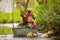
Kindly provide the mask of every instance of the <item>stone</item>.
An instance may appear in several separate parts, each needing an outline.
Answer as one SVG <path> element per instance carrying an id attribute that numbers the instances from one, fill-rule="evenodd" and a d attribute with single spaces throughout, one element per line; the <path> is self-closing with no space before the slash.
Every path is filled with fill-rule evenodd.
<path id="1" fill-rule="evenodd" d="M 25 28 L 13 28 L 14 37 L 15 36 L 19 36 L 24 35 L 22 36 L 26 35 L 25 36 L 30 32 L 36 33 L 37 35 L 37 29 L 33 29 Z"/>

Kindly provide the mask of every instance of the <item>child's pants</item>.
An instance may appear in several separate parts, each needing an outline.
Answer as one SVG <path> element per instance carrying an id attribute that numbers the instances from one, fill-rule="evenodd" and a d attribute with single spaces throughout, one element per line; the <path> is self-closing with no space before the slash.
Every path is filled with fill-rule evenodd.
<path id="1" fill-rule="evenodd" d="M 36 23 L 32 22 L 28 22 L 28 27 L 32 28 L 36 28 Z"/>

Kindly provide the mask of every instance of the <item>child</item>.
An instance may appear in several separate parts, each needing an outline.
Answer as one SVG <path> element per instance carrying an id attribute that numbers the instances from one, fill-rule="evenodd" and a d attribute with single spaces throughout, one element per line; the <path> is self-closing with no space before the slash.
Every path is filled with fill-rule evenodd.
<path id="1" fill-rule="evenodd" d="M 28 21 L 27 22 L 28 27 L 31 28 L 36 28 L 36 21 L 35 23 L 36 19 L 36 15 L 35 17 L 34 13 L 32 13 L 31 7 L 30 9 L 29 7 L 24 15 L 24 20 Z"/>

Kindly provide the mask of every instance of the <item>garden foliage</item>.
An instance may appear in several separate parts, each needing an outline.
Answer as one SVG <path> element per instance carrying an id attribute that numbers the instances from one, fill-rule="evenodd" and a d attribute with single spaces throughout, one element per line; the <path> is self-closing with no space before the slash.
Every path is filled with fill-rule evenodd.
<path id="1" fill-rule="evenodd" d="M 34 7 L 33 11 L 36 13 L 37 17 L 37 25 L 40 26 L 44 25 L 45 26 L 60 26 L 60 4 L 59 0 L 48 0 L 48 3 L 46 4 L 39 4 L 38 6 Z"/>

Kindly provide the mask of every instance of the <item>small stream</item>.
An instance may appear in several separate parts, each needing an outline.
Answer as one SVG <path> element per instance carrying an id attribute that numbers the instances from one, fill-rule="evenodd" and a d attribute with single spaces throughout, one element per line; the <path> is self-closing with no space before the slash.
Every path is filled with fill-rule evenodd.
<path id="1" fill-rule="evenodd" d="M 9 27 L 13 28 L 13 23 L 6 23 L 4 24 L 0 24 L 0 27 L 3 27 L 1 26 L 5 27 Z M 16 26 L 20 23 L 14 23 L 14 27 L 18 27 Z"/>
<path id="2" fill-rule="evenodd" d="M 59 37 L 55 38 L 57 37 L 53 38 L 43 38 L 39 37 L 35 38 L 30 38 L 24 37 L 26 38 L 18 37 L 14 37 L 13 34 L 9 34 L 5 35 L 0 35 L 0 40 L 60 40 L 60 38 Z"/>
<path id="3" fill-rule="evenodd" d="M 18 37 L 14 37 L 13 34 L 1 35 L 0 36 L 0 40 L 53 40 L 50 38 L 42 38 L 40 37 L 42 33 L 41 34 L 40 32 L 39 37 L 35 38 L 30 38 L 24 37 L 26 38 Z"/>
<path id="4" fill-rule="evenodd" d="M 0 36 L 0 40 L 60 40 L 60 38 L 57 37 L 53 38 L 54 37 L 50 38 L 43 38 L 40 36 L 44 33 L 38 33 L 37 31 L 38 37 L 36 38 L 28 38 L 24 37 L 26 38 L 18 37 L 14 37 L 14 35 L 13 34 L 1 35 Z M 12 27 L 11 28 L 13 27 L 13 23 L 8 23 L 10 24 L 0 24 L 0 26 Z M 16 26 L 20 23 L 14 23 L 14 27 L 18 27 Z"/>

